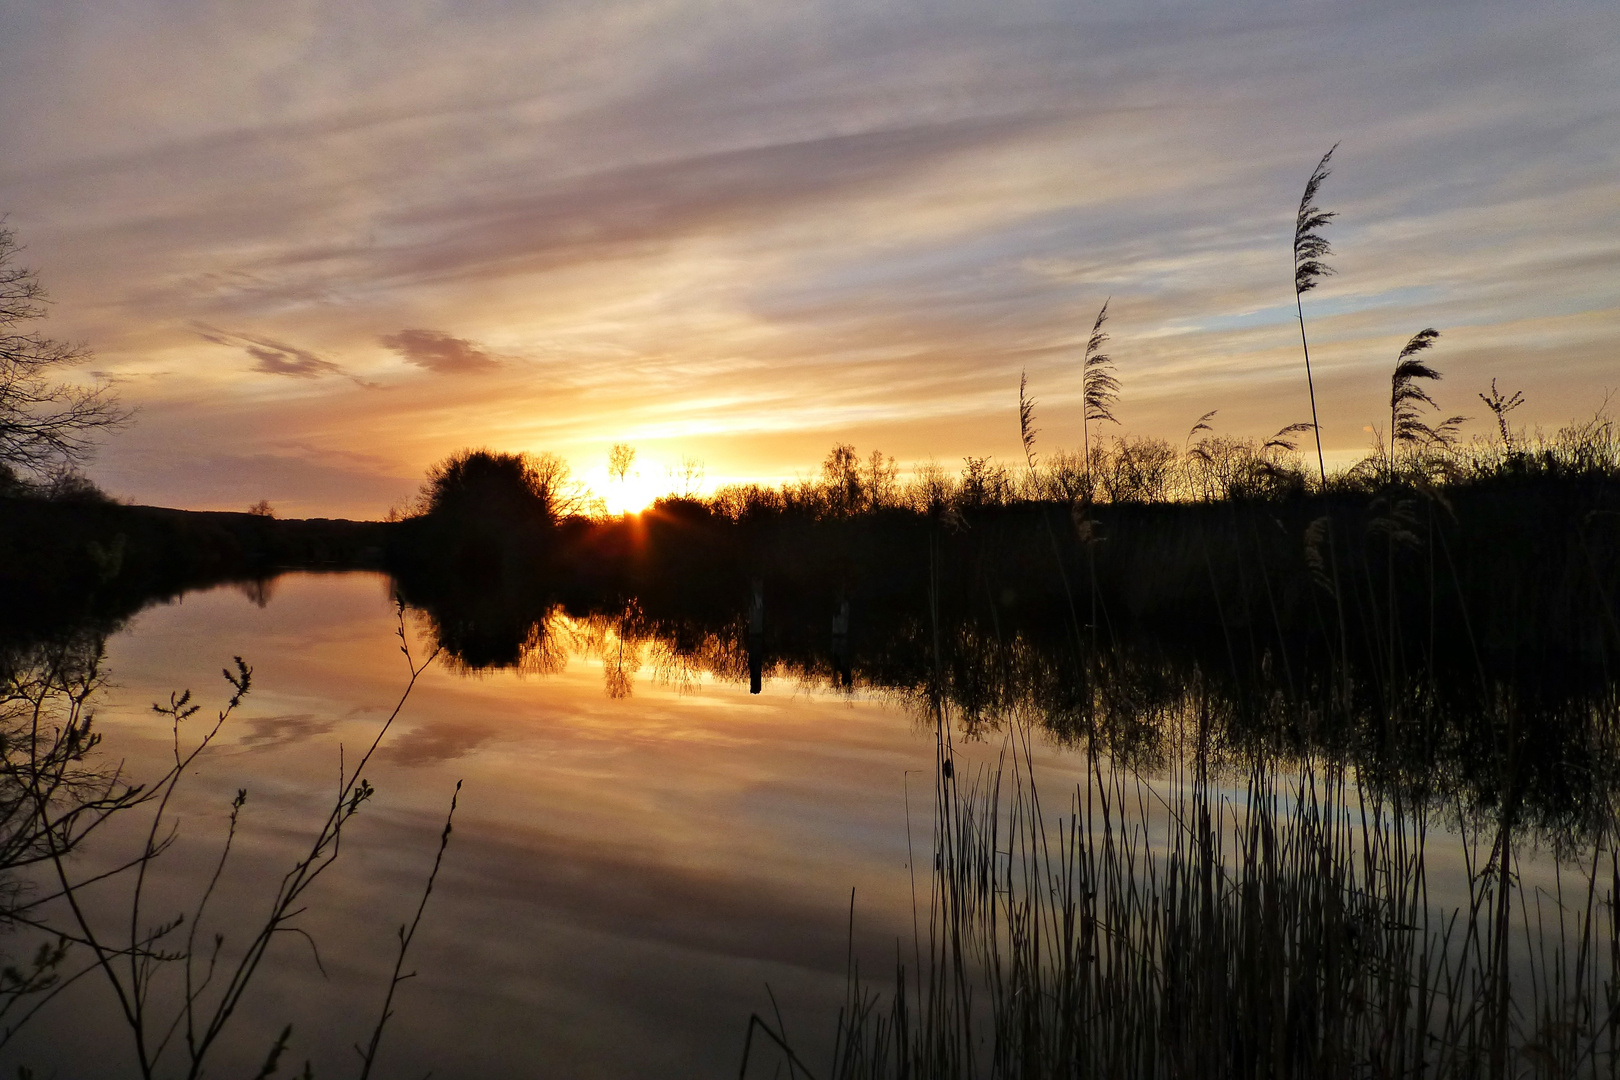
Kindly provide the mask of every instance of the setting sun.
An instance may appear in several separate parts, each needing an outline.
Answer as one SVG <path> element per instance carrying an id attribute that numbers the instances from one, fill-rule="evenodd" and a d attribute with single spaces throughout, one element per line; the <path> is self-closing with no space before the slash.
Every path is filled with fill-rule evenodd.
<path id="1" fill-rule="evenodd" d="M 617 476 L 610 476 L 606 470 L 599 470 L 590 477 L 589 482 L 593 494 L 602 499 L 606 512 L 615 516 L 640 513 L 651 505 L 664 492 L 657 481 L 639 472 L 630 472 L 622 479 Z"/>

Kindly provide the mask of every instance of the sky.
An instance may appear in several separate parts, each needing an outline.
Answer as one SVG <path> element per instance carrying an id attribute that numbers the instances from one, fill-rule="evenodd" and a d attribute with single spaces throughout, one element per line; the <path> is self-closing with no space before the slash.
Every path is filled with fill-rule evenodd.
<path id="1" fill-rule="evenodd" d="M 409 500 L 430 464 L 466 447 L 556 453 L 600 487 L 611 443 L 634 445 L 642 483 L 664 486 L 689 461 L 707 484 L 810 476 L 835 442 L 957 468 L 966 454 L 1020 462 L 1016 389 L 1027 371 L 1042 452 L 1080 444 L 1080 350 L 1104 300 L 1121 387 L 1118 431 L 1180 440 L 1210 408 L 1219 434 L 1260 437 L 1310 416 L 1292 290 L 1291 234 L 1302 186 L 1324 151 L 1338 145 L 1323 193 L 1336 274 L 1304 298 L 1325 448 L 1345 462 L 1371 442 L 1399 347 L 1420 328 L 1439 328 L 1437 401 L 1485 436 L 1489 382 L 1526 394 L 1515 420 L 1551 429 L 1595 410 L 1620 379 L 1620 25 L 1611 3 L 1335 3 L 748 0 L 219 4 L 202 0 L 0 1 L 0 205 L 55 302 L 45 333 L 87 344 L 96 356 L 75 377 L 111 380 L 135 418 L 105 442 L 89 474 L 119 498 L 194 509 L 240 509 L 267 498 L 281 514 L 377 517 Z"/>

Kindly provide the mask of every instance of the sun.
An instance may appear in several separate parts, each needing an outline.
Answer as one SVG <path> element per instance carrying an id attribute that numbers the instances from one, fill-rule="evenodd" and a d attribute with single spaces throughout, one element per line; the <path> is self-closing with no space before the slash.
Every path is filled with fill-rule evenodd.
<path id="1" fill-rule="evenodd" d="M 631 472 L 622 481 L 617 477 L 603 477 L 597 489 L 610 515 L 638 514 L 648 508 L 663 492 L 659 491 L 655 483 L 638 472 Z"/>

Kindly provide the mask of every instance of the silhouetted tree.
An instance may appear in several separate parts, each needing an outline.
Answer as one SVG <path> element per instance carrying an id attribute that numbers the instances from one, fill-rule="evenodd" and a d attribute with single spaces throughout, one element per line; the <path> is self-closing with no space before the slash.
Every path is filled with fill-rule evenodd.
<path id="1" fill-rule="evenodd" d="M 899 494 L 899 468 L 892 456 L 886 456 L 879 450 L 874 449 L 870 454 L 864 477 L 868 507 L 893 506 Z"/>
<path id="2" fill-rule="evenodd" d="M 850 514 L 859 511 L 862 503 L 862 486 L 860 476 L 860 460 L 853 445 L 840 443 L 834 446 L 824 461 L 822 467 L 830 507 L 835 513 Z"/>
<path id="3" fill-rule="evenodd" d="M 463 451 L 431 467 L 422 492 L 422 510 L 432 518 L 476 518 L 510 524 L 550 524 L 575 509 L 579 497 L 571 483 L 567 463 L 552 454 L 506 454 L 482 449 Z"/>
<path id="4" fill-rule="evenodd" d="M 22 328 L 46 315 L 47 296 L 34 271 L 14 264 L 21 249 L 12 230 L 0 227 L 0 471 L 10 474 L 20 471 L 42 474 L 75 466 L 89 457 L 95 434 L 128 418 L 105 385 L 86 387 L 58 382 L 59 371 L 90 358 L 84 346 L 63 343 Z"/>

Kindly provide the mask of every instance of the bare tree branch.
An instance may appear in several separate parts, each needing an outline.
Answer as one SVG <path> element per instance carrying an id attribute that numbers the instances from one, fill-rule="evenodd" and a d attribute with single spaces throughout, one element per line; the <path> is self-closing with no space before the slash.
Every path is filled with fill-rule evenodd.
<path id="1" fill-rule="evenodd" d="M 0 217 L 0 468 L 37 473 L 81 464 L 91 456 L 97 435 L 124 422 L 129 417 L 106 384 L 86 386 L 59 381 L 62 370 L 88 360 L 92 355 L 84 345 L 60 342 L 24 328 L 47 315 L 48 298 L 34 271 L 14 263 L 22 248 Z"/>

